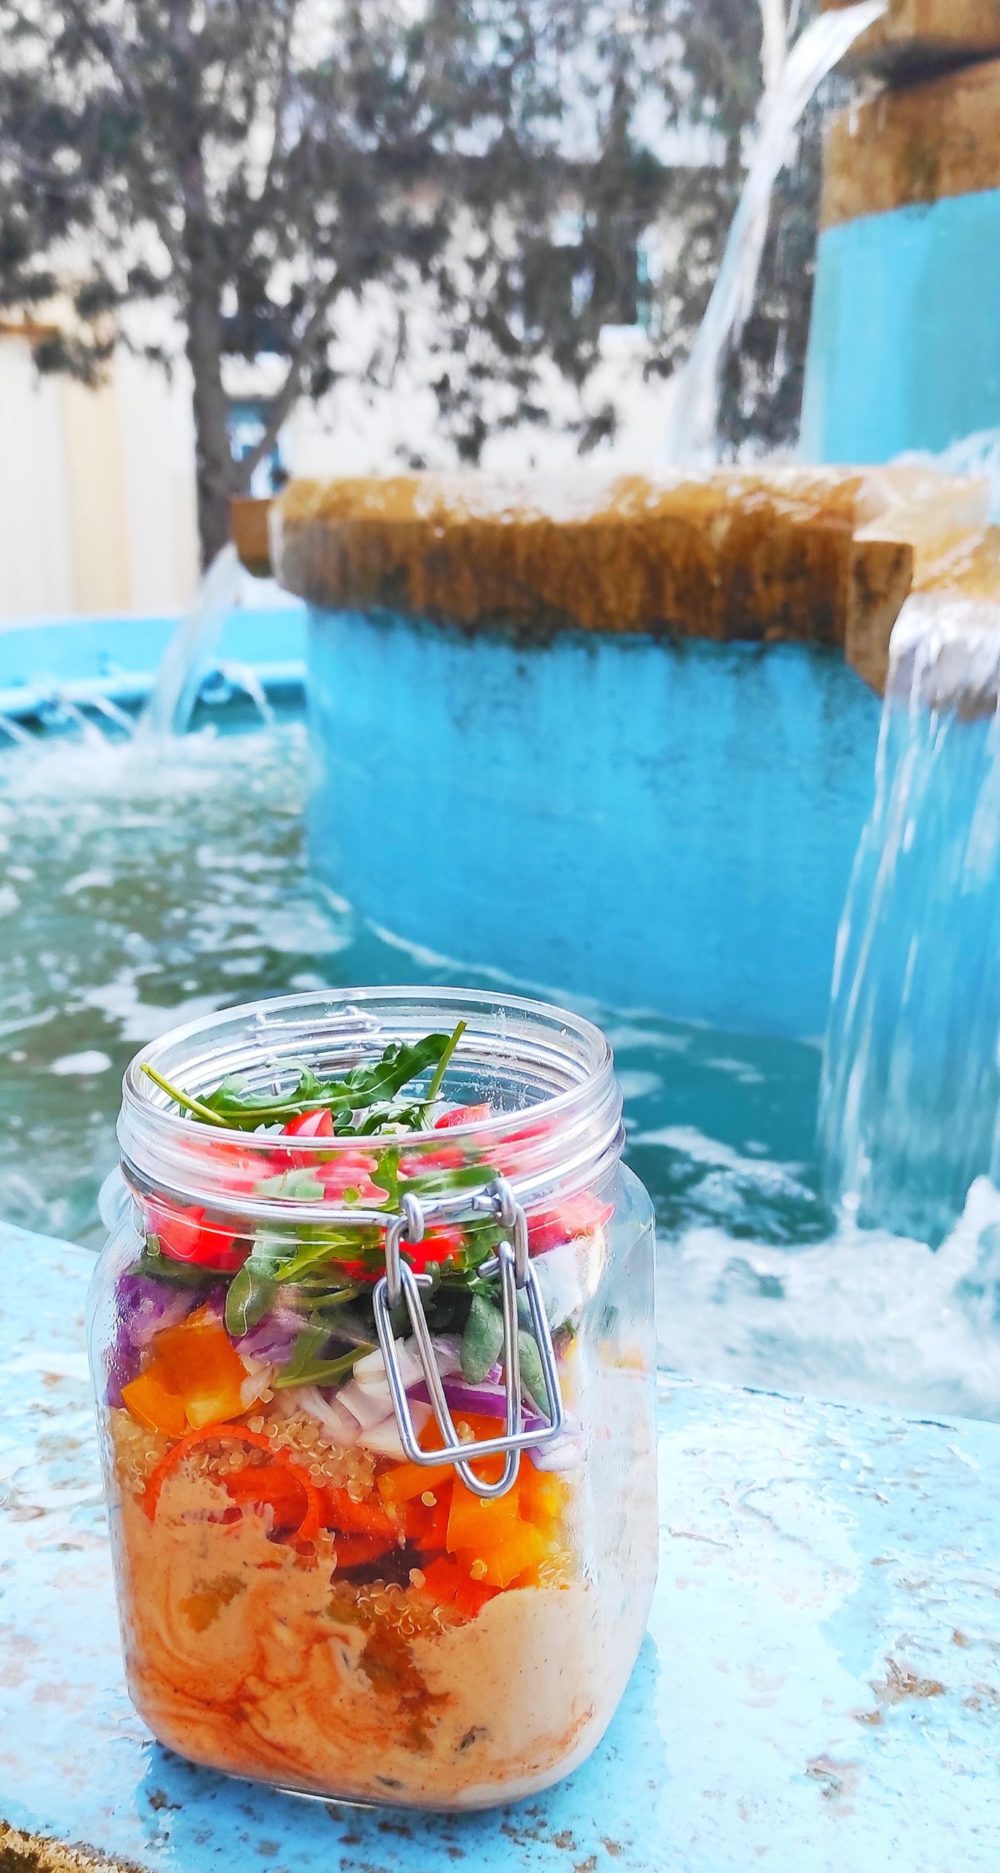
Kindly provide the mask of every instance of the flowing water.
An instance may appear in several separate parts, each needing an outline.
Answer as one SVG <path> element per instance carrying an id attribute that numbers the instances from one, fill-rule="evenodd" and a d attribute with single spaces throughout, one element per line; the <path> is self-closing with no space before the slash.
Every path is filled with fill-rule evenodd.
<path id="1" fill-rule="evenodd" d="M 236 547 L 231 542 L 221 549 L 204 575 L 189 611 L 181 618 L 162 662 L 142 720 L 142 729 L 157 736 L 184 734 L 189 725 L 201 683 L 208 672 L 226 619 L 238 597 L 242 574 Z"/>
<path id="2" fill-rule="evenodd" d="M 792 152 L 796 128 L 821 82 L 843 58 L 855 40 L 885 12 L 885 0 L 864 0 L 860 3 L 820 15 L 807 26 L 787 52 L 774 5 L 765 7 L 765 89 L 745 183 L 707 309 L 677 384 L 660 458 L 663 467 L 708 467 L 718 460 L 717 424 L 720 374 L 728 348 L 737 342 L 752 306 L 776 180 Z"/>
<path id="3" fill-rule="evenodd" d="M 172 744 L 169 789 L 141 744 L 51 739 L 0 753 L 0 934 L 5 960 L 0 980 L 0 1207 L 8 1220 L 98 1245 L 97 1191 L 116 1154 L 114 1127 L 122 1068 L 142 1041 L 215 1007 L 256 996 L 346 982 L 478 980 L 475 973 L 402 946 L 364 924 L 343 900 L 319 895 L 310 878 L 302 832 L 309 763 L 303 726 L 293 721 L 264 734 L 248 711 L 232 733 L 201 729 Z M 701 1377 L 1000 1417 L 1000 1373 L 994 1348 L 1000 1287 L 1000 1200 L 982 1179 L 942 1248 L 837 1218 L 825 1201 L 814 1133 L 821 1060 L 817 1046 L 736 1036 L 657 1016 L 591 1006 L 612 1038 L 626 1095 L 630 1161 L 652 1190 L 660 1223 L 660 1355 L 667 1365 Z"/>
<path id="4" fill-rule="evenodd" d="M 822 1095 L 822 1127 L 832 1186 L 859 1221 L 905 1230 L 937 1244 L 953 1229 L 976 1177 L 1000 1175 L 1000 891 L 1000 640 L 993 608 L 962 599 L 911 599 L 897 626 L 879 749 L 875 803 L 858 854 L 840 933 Z"/>

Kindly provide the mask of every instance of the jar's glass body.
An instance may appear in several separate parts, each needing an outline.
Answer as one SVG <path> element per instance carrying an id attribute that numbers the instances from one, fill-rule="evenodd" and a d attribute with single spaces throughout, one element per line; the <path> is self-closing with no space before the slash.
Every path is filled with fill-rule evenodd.
<path id="1" fill-rule="evenodd" d="M 642 1185 L 620 1165 L 620 1107 L 606 1047 L 589 1025 L 531 1003 L 367 990 L 352 996 L 303 997 L 233 1013 L 157 1044 L 148 1057 L 199 1100 L 232 1069 L 278 1106 L 301 1068 L 366 1072 L 390 1044 L 469 1022 L 433 1109 L 416 1104 L 417 1128 L 338 1136 L 309 1116 L 291 1134 L 262 1109 L 261 1130 L 231 1131 L 177 1115 L 168 1098 L 131 1069 L 120 1133 L 132 1200 L 103 1255 L 91 1293 L 91 1339 L 128 1683 L 134 1703 L 160 1741 L 203 1765 L 330 1798 L 446 1809 L 488 1806 L 537 1791 L 578 1765 L 600 1740 L 627 1682 L 645 1629 L 656 1564 L 652 1212 Z M 509 1375 L 497 1261 L 508 1226 L 482 1195 L 489 1176 L 501 1176 L 526 1217 L 529 1260 L 542 1297 L 564 1417 L 557 1434 L 525 1291 L 516 1298 L 524 1450 L 505 1493 L 484 1499 L 464 1483 L 448 1453 L 404 1306 L 390 1313 L 400 1379 L 424 1464 L 408 1460 L 373 1312 L 374 1285 L 385 1269 L 385 1226 L 409 1194 L 423 1212 L 401 1255 L 425 1280 L 420 1293 L 451 1418 L 462 1444 L 503 1437 Z M 499 1487 L 505 1455 L 475 1460 L 472 1480 Z M 427 1090 L 426 1068 L 404 1095 Z"/>

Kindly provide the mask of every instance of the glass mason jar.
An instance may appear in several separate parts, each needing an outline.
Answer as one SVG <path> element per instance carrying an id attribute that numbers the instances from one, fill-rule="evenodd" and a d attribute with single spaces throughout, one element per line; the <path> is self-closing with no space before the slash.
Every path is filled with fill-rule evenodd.
<path id="1" fill-rule="evenodd" d="M 129 1196 L 90 1291 L 91 1344 L 128 1684 L 135 1705 L 159 1741 L 202 1765 L 328 1798 L 449 1810 L 489 1806 L 535 1792 L 576 1767 L 598 1743 L 622 1695 L 644 1634 L 656 1569 L 652 1207 L 642 1185 L 621 1165 L 621 1099 L 607 1042 L 589 1022 L 545 1004 L 449 990 L 396 988 L 302 994 L 227 1011 L 168 1035 L 137 1056 L 126 1074 L 118 1138 Z"/>

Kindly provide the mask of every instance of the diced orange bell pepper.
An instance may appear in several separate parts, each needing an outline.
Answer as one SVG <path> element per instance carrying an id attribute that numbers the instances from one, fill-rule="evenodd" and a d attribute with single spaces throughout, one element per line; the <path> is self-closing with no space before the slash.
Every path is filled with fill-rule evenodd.
<path id="1" fill-rule="evenodd" d="M 485 1556 L 495 1547 L 500 1546 L 521 1526 L 518 1484 L 502 1497 L 490 1499 L 479 1498 L 458 1479 L 453 1488 L 447 1535 L 447 1549 L 453 1553 L 466 1549 Z"/>
<path id="2" fill-rule="evenodd" d="M 428 1491 L 435 1492 L 440 1486 L 448 1484 L 453 1480 L 455 1473 L 450 1463 L 425 1467 L 404 1461 L 384 1470 L 378 1478 L 378 1489 L 385 1505 L 403 1504 L 411 1501 Z"/>
<path id="3" fill-rule="evenodd" d="M 445 1548 L 446 1544 L 451 1495 L 450 1487 L 440 1485 L 431 1493 L 436 1499 L 431 1505 L 425 1504 L 421 1497 L 406 1504 L 404 1525 L 406 1540 L 423 1552 L 436 1552 Z"/>
<path id="4" fill-rule="evenodd" d="M 153 1368 L 167 1388 L 183 1396 L 187 1420 L 192 1428 L 225 1421 L 241 1415 L 245 1408 L 241 1390 L 247 1372 L 220 1321 L 200 1310 L 182 1324 L 159 1332 L 153 1344 Z"/>
<path id="5" fill-rule="evenodd" d="M 477 1578 L 497 1588 L 506 1588 L 528 1569 L 539 1564 L 547 1555 L 549 1548 L 545 1535 L 531 1523 L 520 1521 L 511 1523 L 503 1532 L 498 1530 L 491 1544 L 458 1551 L 457 1559 L 469 1571 L 476 1562 L 484 1563 L 484 1570 L 477 1569 Z"/>
<path id="6" fill-rule="evenodd" d="M 181 1436 L 188 1427 L 184 1401 L 176 1392 L 170 1390 L 155 1367 L 151 1367 L 139 1377 L 122 1387 L 122 1398 L 131 1416 L 145 1428 L 172 1437 Z"/>
<path id="7" fill-rule="evenodd" d="M 542 1528 L 551 1528 L 560 1518 L 564 1510 L 568 1495 L 567 1485 L 561 1477 L 550 1472 L 539 1471 L 528 1461 L 522 1461 L 519 1480 L 521 1513 L 527 1519 Z"/>

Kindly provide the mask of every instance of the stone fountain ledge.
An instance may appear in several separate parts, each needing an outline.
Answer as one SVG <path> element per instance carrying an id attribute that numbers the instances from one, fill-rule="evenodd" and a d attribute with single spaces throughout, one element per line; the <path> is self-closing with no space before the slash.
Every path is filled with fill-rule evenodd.
<path id="1" fill-rule="evenodd" d="M 522 641 L 545 641 L 560 631 L 750 643 L 805 642 L 839 650 L 873 688 L 884 688 L 891 631 L 906 597 L 987 536 L 988 484 L 975 479 L 947 478 L 923 467 L 730 469 L 699 475 L 552 478 L 548 483 L 472 474 L 294 481 L 270 510 L 270 541 L 265 538 L 265 503 L 234 503 L 233 530 L 244 561 L 258 573 L 272 566 L 282 584 L 317 608 L 345 612 L 398 611 L 471 634 L 500 629 Z"/>
<path id="2" fill-rule="evenodd" d="M 0 1870 L 73 1873 L 92 1868 L 188 1873 L 238 1865 L 278 1873 L 422 1873 L 465 1865 L 479 1873 L 744 1873 L 757 1864 L 774 1873 L 995 1873 L 1000 1815 L 1000 1427 L 957 1420 L 924 1420 L 688 1383 L 664 1383 L 661 1414 L 661 1571 L 651 1630 L 625 1702 L 597 1756 L 564 1786 L 528 1803 L 465 1819 L 365 1812 L 293 1799 L 197 1770 L 160 1749 L 131 1710 L 122 1679 L 83 1342 L 83 1297 L 93 1259 L 84 1251 L 7 1228 L 0 1237 Z"/>

